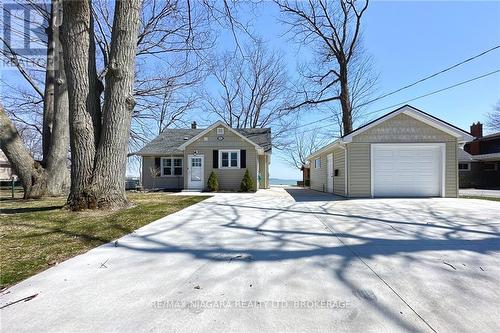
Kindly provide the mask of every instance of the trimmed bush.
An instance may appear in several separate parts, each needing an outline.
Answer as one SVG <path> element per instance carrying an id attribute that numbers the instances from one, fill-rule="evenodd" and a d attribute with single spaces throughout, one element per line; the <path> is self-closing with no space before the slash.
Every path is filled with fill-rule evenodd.
<path id="1" fill-rule="evenodd" d="M 254 183 L 252 178 L 249 173 L 248 168 L 245 173 L 240 186 L 240 190 L 243 192 L 247 192 L 254 191 Z"/>
<path id="2" fill-rule="evenodd" d="M 214 192 L 219 190 L 219 185 L 217 175 L 212 171 L 208 179 L 208 181 L 207 186 L 209 191 Z"/>

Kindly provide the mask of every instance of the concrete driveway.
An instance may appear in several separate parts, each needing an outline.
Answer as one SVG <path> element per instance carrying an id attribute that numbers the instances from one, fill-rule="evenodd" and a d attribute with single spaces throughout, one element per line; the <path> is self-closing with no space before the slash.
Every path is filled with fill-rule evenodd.
<path id="1" fill-rule="evenodd" d="M 1 332 L 37 331 L 78 332 L 104 331 L 147 332 L 324 332 L 328 331 L 363 332 L 471 332 L 500 332 L 500 202 L 460 199 L 403 199 L 345 200 L 326 194 L 301 190 L 270 189 L 253 195 L 241 194 L 217 196 L 150 224 L 119 240 L 117 248 L 113 244 L 105 245 L 62 263 L 3 292 L 0 301 L 1 306 L 38 293 L 34 299 L 9 305 L 1 310 Z"/>

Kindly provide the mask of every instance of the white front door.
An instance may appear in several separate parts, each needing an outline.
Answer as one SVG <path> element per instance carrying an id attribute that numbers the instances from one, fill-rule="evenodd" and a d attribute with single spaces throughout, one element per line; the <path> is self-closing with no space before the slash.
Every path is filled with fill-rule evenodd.
<path id="1" fill-rule="evenodd" d="M 204 182 L 204 155 L 188 155 L 188 189 L 195 189 L 202 190 Z"/>
<path id="2" fill-rule="evenodd" d="M 332 193 L 333 193 L 333 182 L 334 178 L 333 163 L 333 154 L 328 154 L 327 157 L 327 192 Z"/>

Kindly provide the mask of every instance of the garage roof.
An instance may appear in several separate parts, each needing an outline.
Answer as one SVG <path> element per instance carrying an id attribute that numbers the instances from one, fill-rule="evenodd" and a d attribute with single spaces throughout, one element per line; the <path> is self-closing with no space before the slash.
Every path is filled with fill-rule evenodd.
<path id="1" fill-rule="evenodd" d="M 310 159 L 324 151 L 334 147 L 343 143 L 347 143 L 351 142 L 353 137 L 399 114 L 403 113 L 427 124 L 445 132 L 457 138 L 459 143 L 464 143 L 473 140 L 474 138 L 471 134 L 447 122 L 409 105 L 405 105 L 378 118 L 356 129 L 349 134 L 345 135 L 311 154 L 307 159 Z"/>
<path id="2" fill-rule="evenodd" d="M 353 137 L 385 121 L 399 114 L 403 113 L 449 134 L 457 138 L 459 142 L 467 142 L 473 140 L 474 138 L 471 134 L 449 123 L 423 111 L 409 105 L 405 105 L 374 120 L 358 128 L 352 132 L 340 138 L 344 142 L 351 142 Z"/>

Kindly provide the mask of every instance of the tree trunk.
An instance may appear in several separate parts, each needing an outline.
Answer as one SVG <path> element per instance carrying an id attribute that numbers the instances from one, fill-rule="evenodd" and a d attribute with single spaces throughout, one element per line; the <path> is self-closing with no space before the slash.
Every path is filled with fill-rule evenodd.
<path id="1" fill-rule="evenodd" d="M 128 141 L 130 133 L 131 118 L 135 103 L 133 92 L 135 73 L 135 60 L 141 0 L 129 0 L 125 1 L 117 1 L 113 23 L 112 38 L 109 60 L 109 66 L 106 76 L 106 83 L 102 129 L 100 141 L 96 156 L 94 174 L 92 187 L 97 198 L 98 207 L 105 208 L 123 207 L 128 204 L 125 192 L 125 182 Z"/>
<path id="2" fill-rule="evenodd" d="M 2 105 L 0 105 L 0 146 L 2 150 L 11 164 L 16 174 L 22 182 L 24 190 L 24 198 L 39 198 L 45 194 L 46 186 L 46 173 L 41 164 L 35 161 L 34 160 L 28 151 L 14 125 L 5 112 Z"/>
<path id="3" fill-rule="evenodd" d="M 69 113 L 68 96 L 62 49 L 62 45 L 59 40 L 60 28 L 54 25 L 53 27 L 54 53 L 54 68 L 55 72 L 54 95 L 53 101 L 54 103 L 54 108 L 51 132 L 51 145 L 46 159 L 47 181 L 47 194 L 52 196 L 67 195 L 69 191 L 70 181 L 68 162 L 69 132 Z M 57 7 L 53 5 L 53 8 Z"/>
<path id="4" fill-rule="evenodd" d="M 55 43 L 53 33 L 53 23 L 54 7 L 52 5 L 49 23 L 46 29 L 47 41 L 47 58 L 45 77 L 44 102 L 42 134 L 42 141 L 43 163 L 45 167 L 49 153 L 51 144 L 54 113 L 54 100 L 55 78 Z"/>
<path id="5" fill-rule="evenodd" d="M 70 115 L 70 133 L 72 164 L 71 173 L 71 189 L 67 204 L 73 210 L 101 208 L 118 208 L 128 205 L 125 193 L 125 184 L 126 158 L 132 113 L 135 103 L 133 96 L 133 87 L 135 72 L 135 59 L 141 0 L 116 1 L 112 33 L 111 48 L 106 77 L 106 85 L 102 123 L 99 102 L 100 86 L 96 76 L 95 51 L 91 2 L 87 0 L 64 0 L 64 24 L 63 28 L 64 56 L 68 87 Z"/>
<path id="6" fill-rule="evenodd" d="M 339 75 L 340 73 L 340 100 L 342 111 L 342 123 L 343 131 L 342 135 L 346 135 L 352 132 L 353 128 L 352 119 L 352 107 L 350 98 L 350 94 L 348 81 L 347 64 L 340 64 Z"/>
<path id="7" fill-rule="evenodd" d="M 100 127 L 100 107 L 95 58 L 95 44 L 93 36 L 93 21 L 90 0 L 64 0 L 63 5 L 64 15 L 61 38 L 64 45 L 63 52 L 68 91 L 69 103 L 70 136 L 71 154 L 71 189 L 67 204 L 74 210 L 96 207 L 96 203 L 89 189 L 93 170 L 96 147 L 98 142 Z"/>

